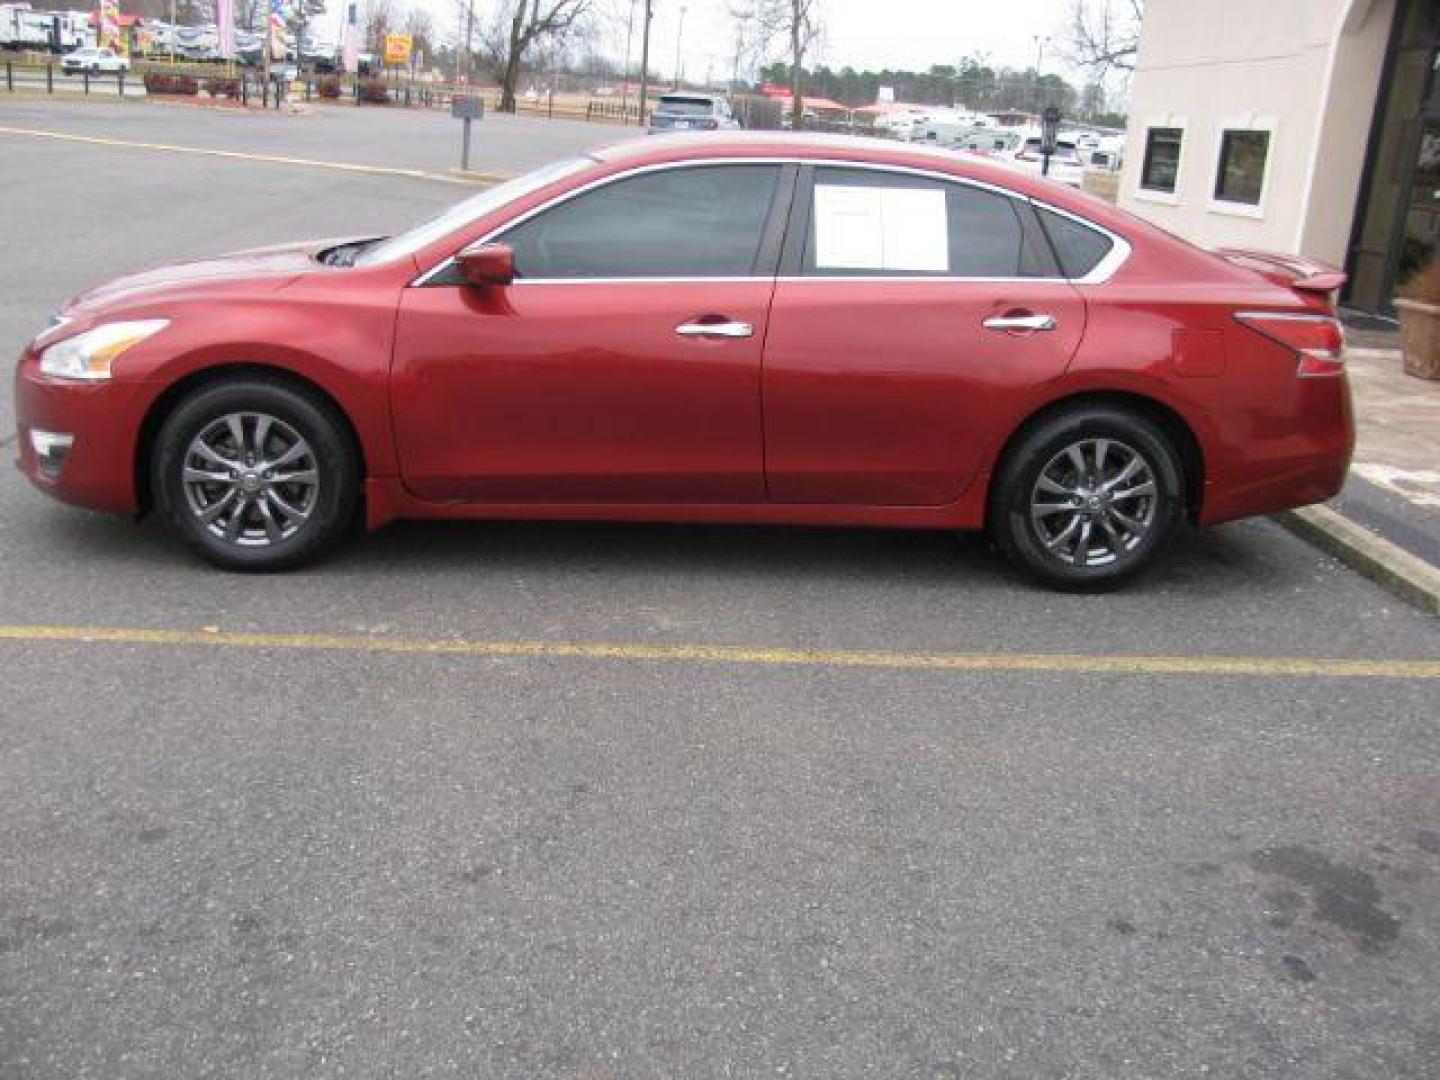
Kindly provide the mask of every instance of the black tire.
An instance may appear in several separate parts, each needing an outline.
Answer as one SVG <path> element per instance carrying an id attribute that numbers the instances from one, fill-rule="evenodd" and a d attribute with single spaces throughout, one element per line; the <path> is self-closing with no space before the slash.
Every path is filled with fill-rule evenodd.
<path id="1" fill-rule="evenodd" d="M 992 539 L 1012 562 L 1043 584 L 1067 591 L 1100 591 L 1117 586 L 1144 568 L 1168 539 L 1184 514 L 1184 478 L 1181 460 L 1170 438 L 1153 422 L 1137 413 L 1115 406 L 1079 406 L 1048 417 L 1028 430 L 1002 461 L 991 490 L 987 526 Z M 1103 455 L 1101 475 L 1091 470 L 1083 479 L 1071 450 L 1078 447 L 1081 465 Z M 1141 481 L 1124 481 L 1107 488 L 1134 459 L 1141 461 L 1134 475 Z M 1077 495 L 1069 493 L 1066 474 L 1075 474 Z M 1146 478 L 1153 486 L 1153 495 L 1131 495 L 1144 490 Z M 1061 536 L 1076 521 L 1073 541 Z M 1144 526 L 1131 534 L 1129 522 Z"/>
<path id="2" fill-rule="evenodd" d="M 157 435 L 151 457 L 151 483 L 159 513 L 181 537 L 210 562 L 222 568 L 240 570 L 274 570 L 294 567 L 314 558 L 339 539 L 353 520 L 359 503 L 361 473 L 358 452 L 344 420 L 327 401 L 301 390 L 255 376 L 206 385 L 182 400 L 167 417 Z M 313 489 L 275 483 L 272 503 L 270 482 L 258 479 L 266 455 L 238 481 L 208 486 L 185 482 L 186 466 L 200 463 L 193 450 L 202 433 L 220 430 L 227 417 L 242 415 L 241 428 L 253 442 L 257 437 L 272 447 L 287 448 L 281 433 L 297 437 L 291 447 L 303 442 L 306 453 L 291 467 L 313 475 Z M 230 503 L 245 506 L 235 538 L 216 533 L 229 516 L 208 524 L 200 516 L 206 504 L 214 509 L 229 488 L 239 497 Z M 295 505 L 304 512 L 287 518 L 278 507 Z M 260 434 L 258 420 L 267 417 L 269 437 Z M 242 492 L 242 482 L 260 485 L 258 492 Z M 265 476 L 299 475 L 278 470 Z M 274 534 L 265 526 L 281 521 Z M 233 477 L 239 473 L 211 466 Z M 246 538 L 249 531 L 268 535 Z"/>

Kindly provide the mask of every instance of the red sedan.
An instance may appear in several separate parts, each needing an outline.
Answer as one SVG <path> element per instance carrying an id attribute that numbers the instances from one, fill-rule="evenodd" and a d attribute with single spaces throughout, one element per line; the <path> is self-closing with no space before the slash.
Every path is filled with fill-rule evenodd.
<path id="1" fill-rule="evenodd" d="M 1203 251 L 1084 195 L 972 157 L 876 141 L 754 133 L 656 137 L 550 166 L 475 196 L 418 228 L 386 239 L 297 244 L 138 273 L 89 292 L 68 305 L 23 353 L 17 373 L 20 467 L 45 492 L 83 506 L 133 514 L 154 508 L 213 563 L 238 568 L 293 566 L 337 541 L 360 508 L 372 529 L 398 516 L 827 524 L 987 531 L 1013 560 L 1045 581 L 1068 588 L 1113 584 L 1146 563 L 1183 516 L 1204 525 L 1327 499 L 1342 486 L 1354 436 L 1341 333 L 1330 302 L 1343 277 L 1320 266 L 1255 253 Z"/>

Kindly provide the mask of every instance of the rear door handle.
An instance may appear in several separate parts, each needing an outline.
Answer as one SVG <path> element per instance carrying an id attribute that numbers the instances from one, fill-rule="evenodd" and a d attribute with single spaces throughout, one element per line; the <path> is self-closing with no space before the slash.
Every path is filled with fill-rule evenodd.
<path id="1" fill-rule="evenodd" d="M 731 322 L 697 323 L 684 323 L 675 328 L 675 334 L 686 337 L 748 338 L 753 336 L 754 331 L 751 323 L 731 321 Z"/>
<path id="2" fill-rule="evenodd" d="M 1055 318 L 1048 314 L 1029 314 L 1027 315 L 1011 315 L 991 317 L 985 320 L 982 325 L 987 329 L 998 331 L 1017 332 L 1053 331 L 1057 324 Z"/>

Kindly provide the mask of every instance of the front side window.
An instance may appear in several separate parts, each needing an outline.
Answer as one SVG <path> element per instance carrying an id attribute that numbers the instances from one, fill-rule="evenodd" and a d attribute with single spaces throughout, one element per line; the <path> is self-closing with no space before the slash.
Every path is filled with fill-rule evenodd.
<path id="1" fill-rule="evenodd" d="M 920 176 L 839 168 L 818 168 L 815 173 L 808 235 L 802 263 L 805 274 L 820 276 L 862 275 L 992 277 L 1006 278 L 1038 274 L 1014 200 L 994 192 Z"/>
<path id="2" fill-rule="evenodd" d="M 1163 128 L 1157 127 L 1148 129 L 1140 181 L 1141 189 L 1170 195 L 1176 192 L 1181 149 L 1184 129 L 1171 127 Z"/>
<path id="3" fill-rule="evenodd" d="M 1262 197 L 1271 133 L 1265 130 L 1226 129 L 1222 134 L 1220 156 L 1215 188 L 1215 200 L 1253 206 L 1259 206 Z"/>
<path id="4" fill-rule="evenodd" d="M 506 232 L 500 239 L 513 247 L 517 277 L 555 279 L 677 277 L 745 277 L 754 275 L 779 175 L 778 165 L 719 165 L 674 168 L 625 178 L 589 191 L 550 209 Z"/>

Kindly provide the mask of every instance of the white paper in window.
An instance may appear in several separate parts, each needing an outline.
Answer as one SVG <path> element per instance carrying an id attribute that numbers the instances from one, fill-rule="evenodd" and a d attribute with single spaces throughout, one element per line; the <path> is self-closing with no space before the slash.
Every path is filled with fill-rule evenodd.
<path id="1" fill-rule="evenodd" d="M 814 198 L 816 250 L 815 259 L 817 269 L 858 269 L 944 273 L 948 271 L 948 233 L 946 199 L 944 190 L 817 185 Z"/>

